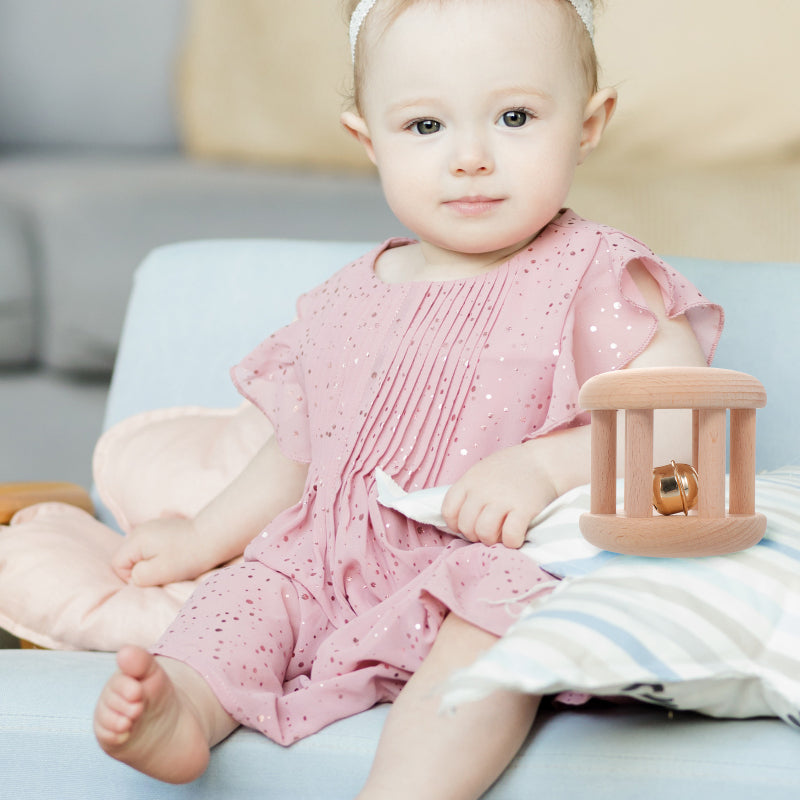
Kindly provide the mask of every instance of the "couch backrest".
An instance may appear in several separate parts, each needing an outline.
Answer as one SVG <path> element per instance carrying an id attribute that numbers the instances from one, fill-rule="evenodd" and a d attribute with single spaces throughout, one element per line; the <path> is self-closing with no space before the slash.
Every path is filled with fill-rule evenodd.
<path id="1" fill-rule="evenodd" d="M 722 305 L 725 311 L 725 328 L 716 353 L 714 366 L 742 371 L 757 377 L 766 388 L 768 400 L 767 407 L 758 412 L 757 465 L 762 470 L 800 463 L 800 433 L 794 412 L 794 403 L 800 396 L 800 375 L 795 367 L 800 340 L 800 328 L 797 321 L 797 309 L 800 298 L 800 264 L 729 262 L 683 258 L 668 258 L 671 264 L 689 278 L 710 299 Z"/>
<path id="2" fill-rule="evenodd" d="M 107 408 L 106 426 L 139 411 L 176 405 L 236 406 L 240 401 L 229 380 L 228 369 L 271 332 L 292 319 L 296 295 L 322 281 L 336 269 L 371 248 L 369 243 L 340 243 L 275 240 L 189 242 L 156 250 L 139 268 L 129 306 Z M 758 412 L 757 460 L 759 469 L 775 468 L 791 463 L 800 465 L 800 434 L 793 415 L 794 400 L 800 395 L 800 375 L 795 365 L 798 344 L 797 301 L 800 296 L 800 265 L 733 263 L 678 258 L 668 259 L 708 297 L 726 308 L 726 325 L 714 365 L 746 372 L 760 379 L 768 392 L 768 407 Z"/>
<path id="3" fill-rule="evenodd" d="M 186 0 L 0 0 L 0 148 L 46 149 L 51 147 L 96 148 L 174 148 L 178 142 L 175 108 L 175 65 L 186 14 Z"/>
<path id="4" fill-rule="evenodd" d="M 334 271 L 374 246 L 369 243 L 277 240 L 213 240 L 172 245 L 155 250 L 137 270 L 123 329 L 106 411 L 105 427 L 139 411 L 178 405 L 236 406 L 241 400 L 229 380 L 229 369 L 270 333 L 294 319 L 296 297 L 327 279 Z"/>

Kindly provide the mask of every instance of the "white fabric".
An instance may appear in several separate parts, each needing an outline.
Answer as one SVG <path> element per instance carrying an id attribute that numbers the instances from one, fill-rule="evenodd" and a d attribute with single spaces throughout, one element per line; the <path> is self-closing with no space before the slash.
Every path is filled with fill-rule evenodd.
<path id="1" fill-rule="evenodd" d="M 443 502 L 449 486 L 440 486 L 407 493 L 382 470 L 378 468 L 374 474 L 378 495 L 378 501 L 384 506 L 397 511 L 407 517 L 421 523 L 432 525 L 438 529 L 454 535 L 461 535 L 448 527 L 441 512 Z M 594 556 L 601 551 L 584 540 L 566 542 L 557 526 L 566 513 L 567 524 L 574 523 L 576 509 L 589 510 L 588 503 L 582 508 L 582 502 L 586 494 L 586 487 L 579 487 L 563 495 L 550 504 L 529 525 L 529 541 L 532 535 L 540 547 L 544 543 L 543 536 L 548 542 L 552 537 L 551 530 L 555 530 L 556 552 L 560 554 L 570 553 L 574 555 L 576 551 L 588 558 Z M 540 527 L 547 520 L 551 521 L 549 525 Z M 531 533 L 534 528 L 538 528 L 535 535 Z"/>

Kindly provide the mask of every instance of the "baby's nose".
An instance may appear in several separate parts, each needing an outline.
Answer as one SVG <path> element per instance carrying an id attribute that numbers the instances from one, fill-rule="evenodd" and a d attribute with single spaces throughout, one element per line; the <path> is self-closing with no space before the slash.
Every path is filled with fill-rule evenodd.
<path id="1" fill-rule="evenodd" d="M 480 136 L 461 136 L 456 142 L 451 162 L 451 173 L 458 175 L 475 175 L 491 173 L 494 169 L 494 160 L 490 149 L 485 141 Z"/>

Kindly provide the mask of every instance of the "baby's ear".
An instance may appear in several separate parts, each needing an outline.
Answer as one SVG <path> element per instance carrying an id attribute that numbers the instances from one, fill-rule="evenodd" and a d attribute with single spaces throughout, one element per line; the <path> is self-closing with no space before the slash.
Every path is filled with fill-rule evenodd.
<path id="1" fill-rule="evenodd" d="M 369 159 L 375 164 L 376 162 L 373 146 L 366 121 L 360 116 L 353 112 L 347 111 L 342 113 L 340 120 L 345 129 L 363 145 Z"/>
<path id="2" fill-rule="evenodd" d="M 579 164 L 583 162 L 598 145 L 616 107 L 617 101 L 617 91 L 613 88 L 604 88 L 592 95 L 585 108 L 582 136 L 580 146 Z"/>

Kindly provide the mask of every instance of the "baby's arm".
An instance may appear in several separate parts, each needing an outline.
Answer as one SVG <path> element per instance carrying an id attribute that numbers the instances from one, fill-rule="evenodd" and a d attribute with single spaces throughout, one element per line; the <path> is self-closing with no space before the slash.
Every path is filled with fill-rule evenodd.
<path id="1" fill-rule="evenodd" d="M 442 509 L 447 525 L 470 540 L 493 544 L 500 542 L 510 547 L 520 547 L 524 541 L 529 523 L 545 506 L 570 489 L 590 481 L 590 425 L 560 431 L 496 452 L 470 469 L 448 490 Z M 683 315 L 670 320 L 667 316 L 659 286 L 643 265 L 636 261 L 628 269 L 644 300 L 657 317 L 658 329 L 647 349 L 628 365 L 633 368 L 661 366 L 706 366 L 706 360 L 688 321 Z M 691 427 L 691 412 L 661 411 L 656 413 L 654 425 L 654 458 L 659 464 L 671 461 L 690 461 Z M 685 442 L 686 451 L 676 450 L 676 442 Z"/>
<path id="2" fill-rule="evenodd" d="M 125 540 L 112 559 L 112 567 L 125 580 L 140 586 L 149 586 L 190 579 L 241 554 L 246 546 L 274 517 L 300 500 L 309 466 L 291 460 L 283 454 L 273 436 L 257 453 L 236 479 L 192 519 L 159 519 L 137 526 Z"/>

